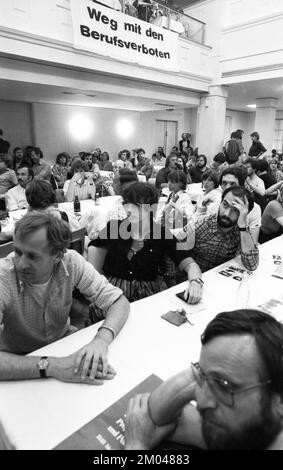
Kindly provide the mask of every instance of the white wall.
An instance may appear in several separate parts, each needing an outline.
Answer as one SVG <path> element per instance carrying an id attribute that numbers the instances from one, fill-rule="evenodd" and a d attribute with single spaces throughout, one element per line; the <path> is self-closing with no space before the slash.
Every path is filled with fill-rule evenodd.
<path id="1" fill-rule="evenodd" d="M 5 101 L 0 101 L 0 128 L 3 129 L 4 134 L 4 138 L 10 142 L 11 146 L 10 151 L 17 146 L 24 147 L 32 143 L 31 124 L 31 120 L 30 105 L 27 103 L 20 103 Z"/>
<path id="2" fill-rule="evenodd" d="M 245 22 L 251 21 L 283 12 L 283 4 L 282 0 L 226 0 L 226 19 L 225 26 L 229 26 Z"/>
<path id="3" fill-rule="evenodd" d="M 124 148 L 132 149 L 136 147 L 143 147 L 150 156 L 155 150 L 155 119 L 173 120 L 178 122 L 178 141 L 184 130 L 190 130 L 193 126 L 192 117 L 189 109 L 186 117 L 183 109 L 171 112 L 134 112 L 119 110 L 73 106 L 58 105 L 39 103 L 30 104 L 14 102 L 0 102 L 0 126 L 5 132 L 5 137 L 10 141 L 12 146 L 20 145 L 24 146 L 32 143 L 31 136 L 33 130 L 34 144 L 42 148 L 46 160 L 53 161 L 59 152 L 66 151 L 73 155 L 82 150 L 90 151 L 97 147 L 109 152 L 110 158 L 116 159 L 119 151 Z M 81 138 L 79 132 L 71 134 L 69 128 L 69 121 L 78 114 L 87 117 L 93 126 L 93 133 L 86 139 Z M 117 133 L 116 126 L 121 118 L 125 118 L 133 124 L 133 134 L 129 137 L 124 139 Z M 31 106 L 33 129 L 29 113 Z"/>

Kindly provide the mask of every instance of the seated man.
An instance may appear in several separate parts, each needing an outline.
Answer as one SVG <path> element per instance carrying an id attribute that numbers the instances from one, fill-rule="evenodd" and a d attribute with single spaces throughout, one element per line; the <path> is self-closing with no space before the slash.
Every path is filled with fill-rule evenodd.
<path id="1" fill-rule="evenodd" d="M 16 224 L 14 238 L 15 252 L 6 258 L 0 260 L 0 380 L 18 380 L 51 377 L 68 382 L 84 382 L 90 384 L 99 384 L 102 380 L 113 377 L 115 373 L 107 360 L 108 347 L 123 326 L 128 316 L 129 305 L 119 288 L 114 287 L 75 251 L 66 249 L 70 241 L 71 233 L 67 224 L 46 213 L 33 213 L 25 216 Z M 73 332 L 69 318 L 72 302 L 72 293 L 76 287 L 84 297 L 103 311 L 105 319 L 92 341 L 73 354 L 65 357 L 27 357 L 23 355 L 57 340 Z"/>
<path id="2" fill-rule="evenodd" d="M 283 450 L 283 428 L 282 424 L 283 406 L 283 372 L 282 359 L 283 325 L 265 313 L 254 310 L 238 310 L 219 314 L 209 323 L 201 337 L 202 345 L 199 362 L 170 379 L 157 388 L 151 395 L 147 394 L 138 395 L 129 402 L 126 421 L 126 450 L 139 449 L 150 449 L 157 446 L 165 437 L 180 444 L 213 450 L 267 449 Z M 196 401 L 196 407 L 191 404 L 192 400 Z"/>
<path id="3" fill-rule="evenodd" d="M 21 166 L 16 171 L 18 183 L 15 187 L 9 190 L 6 194 L 6 200 L 7 210 L 10 211 L 27 208 L 28 204 L 26 198 L 25 189 L 29 182 L 31 182 L 33 178 L 33 173 L 32 169 L 26 166 Z"/>
<path id="4" fill-rule="evenodd" d="M 245 188 L 238 186 L 226 188 L 222 195 L 221 203 L 217 214 L 212 215 L 203 220 L 197 221 L 195 225 L 195 244 L 193 249 L 189 252 L 191 257 L 198 265 L 202 272 L 213 268 L 235 257 L 240 251 L 242 262 L 245 268 L 252 271 L 258 267 L 259 257 L 258 247 L 250 233 L 247 223 L 247 218 L 248 214 L 253 208 L 253 198 Z"/>
<path id="5" fill-rule="evenodd" d="M 48 163 L 44 161 L 43 157 L 43 153 L 39 147 L 34 147 L 31 152 L 31 158 L 33 163 L 32 170 L 33 168 L 34 178 L 37 179 L 46 179 L 44 180 L 50 181 L 51 175 L 51 167 Z"/>

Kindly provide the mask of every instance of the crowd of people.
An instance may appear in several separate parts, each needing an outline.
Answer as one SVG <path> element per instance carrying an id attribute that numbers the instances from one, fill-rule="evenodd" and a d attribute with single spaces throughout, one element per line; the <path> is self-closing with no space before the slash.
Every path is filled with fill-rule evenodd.
<path id="1" fill-rule="evenodd" d="M 9 155 L 9 143 L 2 144 L 0 158 L 0 193 L 4 202 L 0 214 L 2 218 L 18 209 L 28 209 L 26 215 L 17 221 L 11 232 L 0 233 L 2 244 L 13 238 L 14 252 L 0 262 L 0 380 L 15 380 L 53 377 L 63 381 L 96 384 L 115 377 L 115 371 L 108 361 L 108 348 L 127 320 L 130 302 L 145 298 L 187 278 L 187 288 L 183 297 L 190 304 L 201 302 L 203 286 L 202 273 L 240 254 L 243 266 L 250 271 L 256 270 L 259 262 L 258 242 L 263 243 L 283 233 L 283 185 L 282 158 L 275 152 L 268 158 L 256 132 L 252 133 L 252 144 L 247 157 L 242 144 L 243 131 L 237 130 L 209 165 L 207 157 L 191 147 L 190 134 L 184 132 L 178 145 L 166 156 L 161 146 L 150 158 L 143 149 L 121 150 L 115 160 L 110 160 L 109 153 L 98 148 L 91 152 L 81 152 L 73 158 L 65 152 L 59 153 L 53 166 L 45 160 L 40 147 L 15 148 Z M 126 448 L 151 448 L 169 434 L 175 441 L 208 448 L 266 447 L 272 444 L 280 433 L 279 419 L 282 396 L 282 380 L 278 379 L 265 349 L 275 337 L 273 361 L 278 353 L 277 343 L 279 336 L 282 363 L 282 326 L 264 314 L 245 311 L 224 313 L 211 322 L 203 335 L 200 362 L 156 390 L 151 396 L 146 395 L 130 401 L 127 419 Z M 58 202 L 110 197 L 120 195 L 115 215 L 110 216 L 104 229 L 88 243 L 87 258 L 70 248 L 71 232 L 81 227 L 78 217 L 71 211 L 58 210 Z M 76 331 L 77 327 L 73 320 L 83 314 L 82 326 L 103 319 L 103 323 L 92 341 L 69 357 L 28 357 L 24 355 Z M 238 396 L 252 389 L 259 400 L 253 408 Z M 203 192 L 196 202 L 188 190 L 191 183 L 202 183 Z M 248 361 L 244 370 L 238 367 L 236 359 L 243 362 L 247 355 Z M 261 431 L 261 438 L 255 443 L 253 439 L 254 429 Z M 165 191 L 166 199 L 160 212 L 160 197 Z M 221 362 L 221 353 L 229 350 L 228 358 Z M 238 414 L 236 426 L 228 421 Z M 197 408 L 187 404 L 196 399 Z M 262 400 L 269 406 L 262 412 Z M 214 433 L 214 421 L 220 426 Z M 176 392 L 180 399 L 173 403 Z M 137 422 L 142 423 L 137 434 Z M 204 395 L 206 381 L 209 389 Z M 264 330 L 270 326 L 270 335 Z"/>

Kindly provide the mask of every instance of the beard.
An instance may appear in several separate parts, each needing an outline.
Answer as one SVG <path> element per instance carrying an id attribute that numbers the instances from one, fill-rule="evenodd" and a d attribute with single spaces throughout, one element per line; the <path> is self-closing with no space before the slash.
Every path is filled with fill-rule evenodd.
<path id="1" fill-rule="evenodd" d="M 238 221 L 233 221 L 230 219 L 224 216 L 221 216 L 218 212 L 217 221 L 218 225 L 223 228 L 231 228 L 235 226 L 237 222 Z"/>
<path id="2" fill-rule="evenodd" d="M 205 442 L 209 450 L 263 450 L 268 448 L 268 447 L 276 437 L 280 431 L 280 420 L 273 417 L 270 404 L 267 406 L 262 406 L 260 415 L 251 420 L 237 430 L 234 431 L 224 427 L 218 426 L 213 422 L 213 416 L 210 421 L 211 411 L 200 412 L 202 419 L 202 431 Z"/>

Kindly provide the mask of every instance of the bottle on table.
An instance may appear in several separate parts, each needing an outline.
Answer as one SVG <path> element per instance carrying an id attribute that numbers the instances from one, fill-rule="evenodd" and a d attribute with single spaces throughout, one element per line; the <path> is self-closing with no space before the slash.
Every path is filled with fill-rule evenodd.
<path id="1" fill-rule="evenodd" d="M 99 205 L 100 203 L 100 201 L 99 192 L 96 192 L 95 197 L 95 205 Z"/>
<path id="2" fill-rule="evenodd" d="M 79 213 L 81 210 L 81 205 L 79 200 L 78 195 L 76 195 L 74 201 L 74 211 L 75 213 Z"/>

